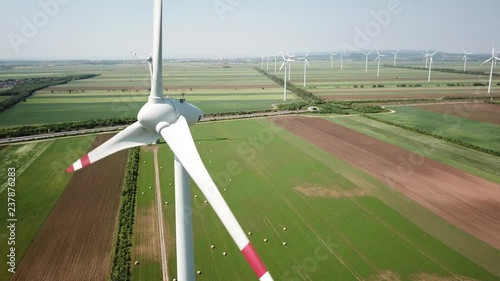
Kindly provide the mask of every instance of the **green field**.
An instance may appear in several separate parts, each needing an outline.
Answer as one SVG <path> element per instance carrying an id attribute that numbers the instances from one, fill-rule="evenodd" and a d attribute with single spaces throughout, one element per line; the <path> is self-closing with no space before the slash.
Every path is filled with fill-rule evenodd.
<path id="1" fill-rule="evenodd" d="M 80 121 L 99 118 L 104 119 L 119 117 L 135 117 L 138 111 L 147 100 L 150 85 L 149 76 L 146 64 L 133 64 L 101 65 L 58 65 L 36 68 L 26 67 L 0 71 L 0 79 L 47 76 L 60 76 L 87 73 L 101 74 L 101 76 L 86 80 L 81 80 L 43 90 L 23 102 L 0 114 L 1 119 L 0 127 L 5 127 L 59 122 Z M 486 87 L 473 87 L 472 83 L 487 83 L 488 76 L 434 72 L 432 82 L 427 84 L 427 71 L 381 67 L 381 77 L 376 77 L 376 70 L 374 62 L 369 62 L 369 73 L 364 73 L 364 61 L 345 60 L 343 72 L 339 68 L 339 61 L 331 70 L 329 61 L 312 61 L 308 73 L 308 90 L 321 97 L 338 100 L 349 99 L 425 98 L 441 98 L 447 96 L 477 96 L 486 94 Z M 282 103 L 282 88 L 256 71 L 252 67 L 261 65 L 243 64 L 218 65 L 207 63 L 175 63 L 169 62 L 164 65 L 164 82 L 165 94 L 177 98 L 181 98 L 181 93 L 185 93 L 188 101 L 199 107 L 206 113 L 213 113 L 272 109 L 273 105 Z M 303 86 L 303 69 L 301 63 L 295 63 L 292 68 L 291 82 L 298 86 Z M 460 69 L 460 64 L 455 62 L 445 62 L 441 67 Z M 419 66 L 422 62 L 400 61 L 400 65 Z M 474 66 L 475 70 L 488 71 L 485 66 Z M 448 87 L 447 83 L 462 84 L 462 87 Z M 493 94 L 500 94 L 499 87 L 493 87 Z M 271 62 L 269 73 L 274 74 L 274 67 Z M 289 97 L 292 101 L 297 98 L 290 93 Z M 404 83 L 407 87 L 396 87 Z"/>
<path id="2" fill-rule="evenodd" d="M 500 183 L 500 158 L 475 150 L 454 144 L 428 136 L 417 133 L 359 116 L 350 116 L 346 117 L 332 117 L 326 118 L 330 121 L 357 131 L 364 134 L 432 159 L 481 177 L 494 182 Z M 379 114 L 377 118 L 383 117 Z"/>
<path id="3" fill-rule="evenodd" d="M 347 280 L 374 278 L 381 272 L 390 272 L 406 280 L 415 274 L 423 273 L 446 277 L 454 275 L 465 276 L 481 280 L 495 280 L 499 279 L 418 227 L 385 203 L 397 198 L 400 208 L 410 212 L 425 214 L 429 222 L 437 223 L 448 232 L 445 237 L 459 237 L 471 247 L 470 251 L 479 251 L 490 260 L 499 260 L 500 252 L 467 235 L 400 195 L 396 195 L 385 185 L 342 161 L 327 155 L 319 149 L 284 131 L 271 134 L 271 124 L 265 120 L 253 120 L 202 124 L 195 127 L 193 133 L 200 153 L 223 195 L 242 225 L 245 231 L 252 232 L 250 239 L 275 278 L 281 280 Z M 204 204 L 204 197 L 194 185 L 191 192 L 199 198 L 193 198 L 193 226 L 195 238 L 195 249 L 196 269 L 202 271 L 201 280 L 255 280 L 253 273 L 210 207 Z M 166 184 L 171 181 L 171 155 L 167 146 L 162 145 L 160 163 L 169 170 L 162 180 L 163 199 L 172 202 L 173 197 L 172 188 Z M 323 197 L 312 194 L 306 195 L 303 190 L 318 188 L 335 193 L 342 192 L 360 196 L 342 197 Z M 175 204 L 169 204 L 165 211 L 171 232 L 174 236 L 172 208 Z M 175 278 L 174 254 L 169 250 L 169 278 Z M 254 147 L 249 141 L 254 137 L 258 141 Z M 228 170 L 228 165 L 238 167 Z M 211 249 L 212 243 L 217 248 Z"/>
<path id="4" fill-rule="evenodd" d="M 101 119 L 135 117 L 149 95 L 150 79 L 146 65 L 138 64 L 108 66 L 107 65 L 54 66 L 53 74 L 66 75 L 80 73 L 97 73 L 102 75 L 93 79 L 74 81 L 67 84 L 55 86 L 38 92 L 27 100 L 0 114 L 1 120 L 0 127 L 75 121 L 81 121 L 93 119 Z M 250 65 L 232 65 L 228 68 L 209 64 L 181 63 L 169 63 L 164 68 L 164 82 L 165 94 L 177 98 L 181 98 L 181 93 L 185 93 L 188 101 L 199 107 L 206 113 L 213 113 L 272 109 L 274 104 L 283 104 L 283 90 L 278 85 L 257 72 Z M 0 73 L 0 79 L 11 74 Z M 44 68 L 39 70 L 42 74 L 50 69 Z M 288 98 L 293 101 L 295 98 L 291 93 Z M 36 69 L 31 71 L 36 74 Z"/>
<path id="5" fill-rule="evenodd" d="M 141 228 L 137 226 L 150 223 L 147 219 L 151 211 L 156 209 L 155 190 L 155 183 L 153 159 L 153 152 L 141 149 L 141 161 L 144 162 L 140 165 L 136 205 L 136 215 L 132 256 L 132 261 L 139 261 L 139 266 L 132 265 L 132 280 L 156 280 L 161 279 L 161 262 L 159 254 L 159 248 L 157 244 L 153 244 L 156 251 L 151 251 L 148 247 L 150 241 L 151 243 L 150 231 L 158 231 L 151 226 L 151 228 Z M 148 189 L 151 185 L 152 189 Z M 154 219 L 157 219 L 155 215 Z M 157 243 L 159 241 L 153 241 Z"/>
<path id="6" fill-rule="evenodd" d="M 486 87 L 472 87 L 474 83 L 487 83 L 489 76 L 454 73 L 447 73 L 435 71 L 432 74 L 431 84 L 427 82 L 428 72 L 424 70 L 393 68 L 381 66 L 380 77 L 376 75 L 376 66 L 375 62 L 369 62 L 368 73 L 365 73 L 365 62 L 344 60 L 344 71 L 340 71 L 340 64 L 337 60 L 332 70 L 329 61 L 310 61 L 311 67 L 308 71 L 308 80 L 307 89 L 317 95 L 323 97 L 329 97 L 337 100 L 348 99 L 377 99 L 400 98 L 417 98 L 421 97 L 432 98 L 441 98 L 447 96 L 463 96 L 484 95 L 488 93 Z M 298 85 L 303 86 L 303 69 L 297 65 L 292 73 L 292 82 Z M 421 66 L 419 62 L 412 62 L 404 61 L 399 65 L 414 66 Z M 465 85 L 462 87 L 448 87 L 449 82 L 455 84 L 459 83 Z M 493 87 L 493 94 L 500 94 L 500 87 Z M 476 69 L 489 72 L 488 68 L 484 66 Z M 445 67 L 457 69 L 457 63 Z M 407 87 L 397 87 L 403 84 Z"/>
<path id="7" fill-rule="evenodd" d="M 71 178 L 70 174 L 63 173 L 65 169 L 76 153 L 85 152 L 93 141 L 94 135 L 85 137 L 72 138 L 16 145 L 12 145 L 0 151 L 0 164 L 2 172 L 1 178 L 2 186 L 0 193 L 0 206 L 2 210 L 0 214 L 0 220 L 5 223 L 7 219 L 7 197 L 9 190 L 3 189 L 6 178 L 7 168 L 15 167 L 17 171 L 15 192 L 16 208 L 16 256 L 18 265 L 34 238 Z M 2 227 L 0 234 L 0 240 L 2 244 L 0 262 L 0 280 L 8 280 L 11 275 L 7 270 L 7 240 L 8 234 L 6 228 Z"/>
<path id="8" fill-rule="evenodd" d="M 442 136 L 446 136 L 452 138 L 484 148 L 500 151 L 500 126 L 493 124 L 453 116 L 429 111 L 413 107 L 389 107 L 397 112 L 393 114 L 376 115 L 380 119 L 393 122 L 421 130 L 434 134 Z"/>

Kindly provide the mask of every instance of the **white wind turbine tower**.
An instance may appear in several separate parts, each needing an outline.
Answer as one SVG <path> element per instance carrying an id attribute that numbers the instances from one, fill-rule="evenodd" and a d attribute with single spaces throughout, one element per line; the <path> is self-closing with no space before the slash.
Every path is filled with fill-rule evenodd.
<path id="1" fill-rule="evenodd" d="M 429 60 L 429 70 L 428 79 L 428 83 L 430 83 L 431 79 L 431 74 L 433 62 L 433 56 L 440 50 L 438 50 L 431 54 L 428 54 L 427 57 Z"/>
<path id="2" fill-rule="evenodd" d="M 288 80 L 291 81 L 291 68 L 292 62 L 296 61 L 295 60 L 291 59 L 295 57 L 295 55 L 290 55 L 287 53 L 286 52 L 289 61 L 288 62 Z"/>
<path id="3" fill-rule="evenodd" d="M 362 52 L 365 56 L 366 59 L 365 64 L 365 73 L 369 72 L 368 71 L 368 58 L 371 53 L 372 55 L 372 52 L 366 53 Z"/>
<path id="4" fill-rule="evenodd" d="M 189 127 L 197 123 L 203 117 L 203 111 L 183 100 L 167 98 L 163 97 L 162 64 L 162 0 L 154 0 L 153 56 L 152 57 L 153 73 L 151 84 L 151 91 L 148 101 L 140 110 L 137 117 L 138 121 L 127 127 L 109 140 L 78 160 L 65 170 L 69 173 L 74 172 L 114 153 L 129 148 L 149 144 L 163 137 L 174 154 L 176 215 L 176 229 L 177 279 L 184 281 L 195 281 L 195 276 L 190 194 L 189 175 L 204 195 L 257 276 L 262 281 L 269 281 L 273 280 L 219 191 L 203 163 L 194 143 Z M 164 272 L 168 268 L 162 268 Z"/>
<path id="5" fill-rule="evenodd" d="M 422 54 L 424 55 L 423 60 L 424 58 L 426 62 L 425 67 L 427 70 L 428 66 L 430 52 L 429 54 L 427 49 L 424 54 L 423 52 Z"/>
<path id="6" fill-rule="evenodd" d="M 338 55 L 336 54 L 335 54 L 332 52 L 330 52 L 331 54 L 330 58 L 331 62 L 331 69 L 333 69 L 334 60 L 334 56 Z"/>
<path id="7" fill-rule="evenodd" d="M 283 53 L 284 52 L 281 52 L 281 55 L 283 59 L 283 62 L 279 70 L 280 72 L 283 68 L 283 67 L 285 68 L 284 79 L 284 101 L 287 101 L 287 70 L 290 71 L 289 69 L 290 69 L 291 62 L 295 61 L 294 60 L 293 61 L 287 53 L 287 57 L 288 56 L 286 59 Z"/>
<path id="8" fill-rule="evenodd" d="M 280 54 L 273 54 L 270 56 L 274 57 L 274 74 L 277 74 L 277 56 Z"/>
<path id="9" fill-rule="evenodd" d="M 393 66 L 396 67 L 397 59 L 397 55 L 400 51 L 401 50 L 397 50 L 394 54 L 393 52 L 394 57 L 394 61 Z"/>
<path id="10" fill-rule="evenodd" d="M 308 60 L 309 50 L 304 57 L 300 58 L 297 59 L 299 60 L 303 60 L 304 62 L 304 88 L 306 88 L 307 74 L 307 68 L 310 67 Z"/>
<path id="11" fill-rule="evenodd" d="M 267 58 L 266 63 L 266 70 L 268 73 L 269 69 L 269 55 L 267 55 L 266 58 Z"/>
<path id="12" fill-rule="evenodd" d="M 375 60 L 373 61 L 378 61 L 377 72 L 377 77 L 381 76 L 380 75 L 380 66 L 381 58 L 384 57 L 385 57 L 385 55 L 381 55 L 378 50 L 376 50 L 377 54 L 377 56 Z"/>
<path id="13" fill-rule="evenodd" d="M 500 58 L 498 58 L 496 53 L 495 50 L 495 46 L 493 46 L 492 51 L 492 55 L 489 59 L 482 63 L 485 64 L 491 61 L 491 68 L 489 82 L 488 90 L 488 94 L 491 94 L 492 82 L 493 74 L 495 63 L 496 61 L 500 61 Z"/>
<path id="14" fill-rule="evenodd" d="M 343 68 L 343 59 L 344 55 L 342 51 L 340 53 L 340 69 L 342 72 Z"/>
<path id="15" fill-rule="evenodd" d="M 466 68 L 467 64 L 468 55 L 472 55 L 474 53 L 467 53 L 465 49 L 463 49 L 464 55 L 463 59 L 462 59 L 464 62 L 464 70 L 462 71 L 466 72 Z"/>
<path id="16" fill-rule="evenodd" d="M 261 69 L 264 69 L 264 56 L 261 56 Z"/>

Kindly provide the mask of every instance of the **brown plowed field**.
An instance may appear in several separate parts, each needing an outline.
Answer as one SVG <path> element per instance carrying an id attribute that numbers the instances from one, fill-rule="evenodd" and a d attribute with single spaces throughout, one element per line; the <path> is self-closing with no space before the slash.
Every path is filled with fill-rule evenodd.
<path id="1" fill-rule="evenodd" d="M 56 204 L 36 236 L 23 258 L 11 280 L 45 280 L 49 281 L 60 280 L 68 281 L 95 280 L 108 280 L 112 254 L 115 230 L 120 202 L 127 157 L 127 151 L 122 151 L 97 162 L 90 166 L 75 173 Z M 98 135 L 92 145 L 92 149 L 110 138 L 110 135 Z"/>
<path id="2" fill-rule="evenodd" d="M 391 186 L 413 200 L 470 234 L 500 249 L 500 185 L 485 180 L 448 166 L 441 163 L 415 154 L 387 143 L 378 140 L 320 118 L 297 117 L 291 117 L 271 118 L 270 120 L 337 157 L 368 173 Z"/>
<path id="3" fill-rule="evenodd" d="M 490 104 L 439 104 L 435 105 L 426 105 L 417 106 L 415 107 L 435 112 L 459 117 L 479 121 L 500 125 L 500 105 Z"/>

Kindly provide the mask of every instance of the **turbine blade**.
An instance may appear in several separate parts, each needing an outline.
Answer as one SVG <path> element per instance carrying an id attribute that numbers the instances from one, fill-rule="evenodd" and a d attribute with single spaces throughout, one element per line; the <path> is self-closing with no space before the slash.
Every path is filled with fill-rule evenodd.
<path id="1" fill-rule="evenodd" d="M 495 58 L 493 57 L 490 58 L 484 62 L 482 63 L 485 64 L 489 62 L 493 59 Z"/>
<path id="2" fill-rule="evenodd" d="M 163 99 L 163 94 L 162 71 L 162 14 L 163 0 L 154 0 L 154 17 L 153 40 L 153 75 L 151 83 L 151 89 L 150 98 L 155 99 Z"/>
<path id="3" fill-rule="evenodd" d="M 308 67 L 310 67 L 309 61 L 306 59 L 305 61 Z"/>
<path id="4" fill-rule="evenodd" d="M 194 143 L 187 123 L 183 116 L 180 116 L 178 120 L 173 124 L 161 130 L 161 134 L 172 150 L 179 161 L 184 167 L 204 195 L 227 230 L 239 249 L 243 254 L 254 271 L 260 280 L 273 280 L 263 263 L 250 243 L 243 230 L 217 188 L 202 161 Z"/>
<path id="5" fill-rule="evenodd" d="M 281 55 L 284 61 L 286 60 L 284 55 L 283 51 L 281 51 Z"/>
<path id="6" fill-rule="evenodd" d="M 284 61 L 278 71 L 278 72 L 282 72 L 281 71 L 285 65 L 286 63 L 286 61 Z"/>
<path id="7" fill-rule="evenodd" d="M 155 132 L 149 132 L 141 126 L 139 122 L 136 122 L 131 125 L 80 159 L 67 168 L 65 172 L 71 173 L 89 165 L 114 153 L 122 150 L 151 143 L 160 138 L 160 136 Z"/>

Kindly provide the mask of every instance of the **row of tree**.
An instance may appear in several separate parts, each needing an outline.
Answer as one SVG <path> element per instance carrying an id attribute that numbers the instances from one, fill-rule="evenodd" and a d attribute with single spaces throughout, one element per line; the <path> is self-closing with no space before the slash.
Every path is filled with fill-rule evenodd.
<path id="1" fill-rule="evenodd" d="M 65 84 L 71 81 L 75 80 L 79 80 L 92 78 L 98 76 L 97 74 L 86 74 L 82 75 L 74 75 L 62 77 L 50 77 L 32 78 L 28 81 L 26 83 L 22 83 L 8 90 L 0 92 L 2 96 L 10 96 L 9 98 L 4 100 L 0 102 L 0 113 L 11 107 L 15 105 L 21 101 L 25 101 L 29 97 L 37 91 L 44 89 L 50 86 Z"/>
<path id="2" fill-rule="evenodd" d="M 131 280 L 131 263 L 132 259 L 131 254 L 132 241 L 134 232 L 135 212 L 135 207 L 137 188 L 137 181 L 139 172 L 140 152 L 140 148 L 133 148 L 129 150 L 129 156 L 127 165 L 124 185 L 118 221 L 118 229 L 115 242 L 115 247 L 112 261 L 112 265 L 110 279 L 113 281 Z"/>

